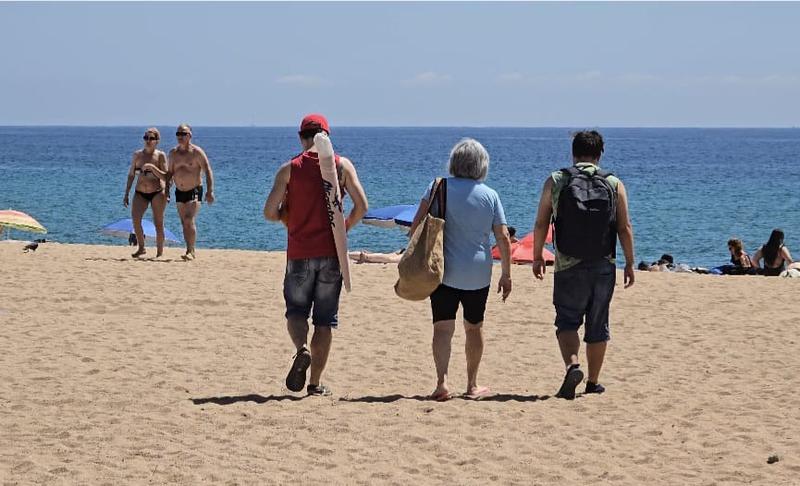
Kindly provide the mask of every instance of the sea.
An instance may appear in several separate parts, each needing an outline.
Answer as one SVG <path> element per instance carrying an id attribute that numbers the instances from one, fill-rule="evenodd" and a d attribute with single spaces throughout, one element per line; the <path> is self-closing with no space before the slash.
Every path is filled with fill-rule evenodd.
<path id="1" fill-rule="evenodd" d="M 787 247 L 800 255 L 800 128 L 601 128 L 606 144 L 601 166 L 619 176 L 626 184 L 635 237 L 636 261 L 652 262 L 665 253 L 673 255 L 675 262 L 698 266 L 715 266 L 728 261 L 727 239 L 740 237 L 751 254 L 767 240 L 773 228 L 785 230 Z M 131 215 L 122 203 L 131 154 L 142 146 L 144 127 L 25 127 L 0 127 L 0 209 L 17 209 L 33 216 L 48 229 L 47 240 L 68 243 L 127 245 L 127 241 L 100 233 L 102 226 Z M 446 174 L 449 151 L 461 138 L 470 137 L 482 142 L 491 156 L 487 184 L 499 193 L 509 222 L 521 236 L 531 231 L 542 186 L 551 171 L 571 165 L 571 133 L 580 128 L 362 127 L 334 127 L 331 137 L 337 152 L 353 160 L 372 208 L 400 204 L 417 204 L 430 180 Z M 204 204 L 197 219 L 198 247 L 271 251 L 286 249 L 286 231 L 280 223 L 266 222 L 261 211 L 278 167 L 301 151 L 295 127 L 194 127 L 194 142 L 207 152 L 214 172 L 216 204 Z M 361 225 L 350 231 L 350 248 L 387 252 L 406 246 L 404 230 Z M 181 228 L 173 197 L 166 214 L 166 227 L 180 236 Z M 173 127 L 159 127 L 163 136 L 159 148 L 167 152 L 175 143 Z M 23 239 L 42 236 L 14 231 L 12 238 Z"/>

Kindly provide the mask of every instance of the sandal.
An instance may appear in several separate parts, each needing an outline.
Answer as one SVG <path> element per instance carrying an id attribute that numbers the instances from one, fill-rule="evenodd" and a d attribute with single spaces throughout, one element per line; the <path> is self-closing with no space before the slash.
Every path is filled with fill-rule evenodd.
<path id="1" fill-rule="evenodd" d="M 330 396 L 332 393 L 330 389 L 325 385 L 321 385 L 323 384 L 317 385 L 309 384 L 307 387 L 307 394 L 310 396 Z"/>
<path id="2" fill-rule="evenodd" d="M 301 391 L 306 381 L 306 373 L 311 363 L 311 354 L 305 346 L 296 353 L 291 369 L 287 375 L 285 384 L 290 391 L 297 392 Z"/>

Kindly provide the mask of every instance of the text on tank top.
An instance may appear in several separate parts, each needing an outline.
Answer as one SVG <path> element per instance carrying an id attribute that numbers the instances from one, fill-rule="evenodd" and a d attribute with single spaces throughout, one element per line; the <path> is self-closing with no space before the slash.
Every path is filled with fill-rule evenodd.
<path id="1" fill-rule="evenodd" d="M 287 259 L 300 259 L 324 257 L 336 257 L 337 254 L 327 208 L 327 197 L 323 188 L 323 182 L 320 171 L 318 155 L 313 152 L 305 152 L 292 159 L 291 164 L 290 180 L 287 189 L 288 225 Z M 335 162 L 338 173 L 340 168 L 340 160 L 339 155 L 335 155 Z"/>

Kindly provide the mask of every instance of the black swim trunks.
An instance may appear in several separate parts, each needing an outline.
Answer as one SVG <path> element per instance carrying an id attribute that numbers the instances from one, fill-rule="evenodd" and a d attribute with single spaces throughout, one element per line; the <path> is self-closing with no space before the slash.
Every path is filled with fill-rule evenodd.
<path id="1" fill-rule="evenodd" d="M 162 190 L 156 191 L 157 192 L 147 193 L 136 190 L 135 192 L 148 201 L 152 201 L 153 198 L 157 195 L 163 192 Z"/>
<path id="2" fill-rule="evenodd" d="M 175 198 L 177 203 L 184 203 L 194 201 L 202 202 L 203 194 L 203 187 L 204 186 L 200 185 L 188 191 L 182 191 L 176 188 L 175 191 Z"/>

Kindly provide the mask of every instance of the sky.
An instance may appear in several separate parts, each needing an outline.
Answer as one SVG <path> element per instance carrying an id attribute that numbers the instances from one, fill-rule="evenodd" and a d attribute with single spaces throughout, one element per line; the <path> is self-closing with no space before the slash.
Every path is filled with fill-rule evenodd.
<path id="1" fill-rule="evenodd" d="M 657 126 L 767 127 L 800 126 L 800 3 L 319 3 L 0 3 L 0 125 L 171 125 L 181 122 L 209 126 L 293 126 L 307 112 L 321 112 L 339 126 Z"/>

